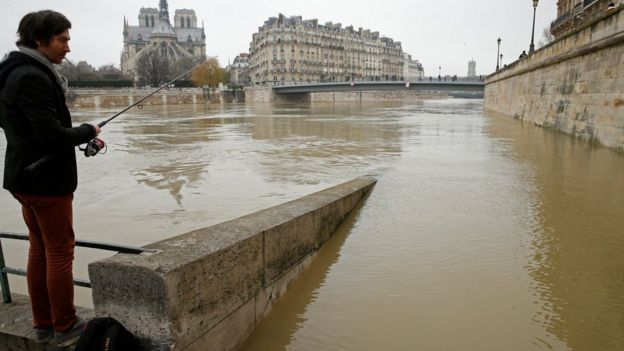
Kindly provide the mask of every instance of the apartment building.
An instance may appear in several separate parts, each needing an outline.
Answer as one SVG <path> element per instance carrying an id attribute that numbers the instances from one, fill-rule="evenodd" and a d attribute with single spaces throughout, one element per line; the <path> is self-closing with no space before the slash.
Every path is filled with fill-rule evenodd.
<path id="1" fill-rule="evenodd" d="M 602 17 L 614 8 L 624 5 L 624 0 L 558 0 L 557 5 L 557 19 L 551 23 L 551 32 L 555 38 L 560 38 L 593 22 Z"/>
<path id="2" fill-rule="evenodd" d="M 277 17 L 271 17 L 253 34 L 249 52 L 249 74 L 252 82 L 258 84 L 279 84 L 301 82 L 351 81 L 372 80 L 403 80 L 404 62 L 401 43 L 390 38 L 380 36 L 377 32 L 351 26 L 344 27 L 339 23 L 328 22 L 320 25 L 317 19 L 305 20 L 300 16 L 287 17 L 281 14 Z"/>

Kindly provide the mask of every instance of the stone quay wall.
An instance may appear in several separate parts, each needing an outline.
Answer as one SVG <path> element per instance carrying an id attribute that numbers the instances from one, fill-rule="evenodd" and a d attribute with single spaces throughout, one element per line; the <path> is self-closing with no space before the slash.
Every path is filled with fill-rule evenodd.
<path id="1" fill-rule="evenodd" d="M 584 27 L 559 39 L 529 56 L 519 60 L 486 78 L 484 103 L 486 109 L 499 112 L 534 124 L 570 134 L 579 138 L 624 151 L 624 5 L 616 9 Z"/>
<path id="2" fill-rule="evenodd" d="M 404 100 L 418 100 L 441 99 L 449 98 L 449 94 L 444 92 L 409 90 L 354 91 L 356 92 L 345 91 L 339 92 L 319 92 L 295 94 L 276 94 L 270 86 L 264 87 L 250 87 L 245 89 L 246 101 L 254 103 L 265 103 L 287 101 L 320 102 L 348 102 L 371 101 Z"/>
<path id="3" fill-rule="evenodd" d="M 94 89 L 77 88 L 70 89 L 67 95 L 67 104 L 69 108 L 121 108 L 126 107 L 155 91 L 157 88 L 141 89 L 143 88 L 131 89 Z M 202 104 L 208 103 L 244 102 L 245 98 L 243 92 L 236 92 L 229 90 L 214 90 L 210 91 L 199 88 L 169 88 L 160 91 L 144 101 L 140 104 L 147 106 L 154 105 Z"/>
<path id="4" fill-rule="evenodd" d="M 449 98 L 448 93 L 441 93 L 410 90 L 398 90 L 394 91 L 372 91 L 350 92 L 320 92 L 310 93 L 310 102 L 330 102 L 334 101 L 338 102 L 369 101 L 392 100 L 419 100 L 442 99 Z"/>
<path id="5" fill-rule="evenodd" d="M 274 101 L 274 95 L 276 95 L 270 87 L 262 86 L 254 86 L 252 87 L 245 87 L 244 92 L 245 90 L 245 98 L 246 102 L 259 103 L 266 103 Z"/>
<path id="6" fill-rule="evenodd" d="M 369 178 L 358 178 L 337 186 L 264 210 L 210 227 L 197 230 L 147 246 L 159 253 L 135 255 L 121 254 L 89 264 L 89 274 L 92 287 L 95 316 L 113 316 L 138 337 L 144 350 L 233 350 L 240 346 L 267 314 L 273 305 L 310 263 L 322 245 L 371 190 L 376 181 Z"/>
<path id="7" fill-rule="evenodd" d="M 317 102 L 338 101 L 366 101 L 442 99 L 449 98 L 449 94 L 431 91 L 400 90 L 394 91 L 331 92 L 321 92 L 305 94 L 285 94 L 281 95 L 274 93 L 272 88 L 268 86 L 261 87 L 247 87 L 242 91 L 234 91 L 228 90 L 205 92 L 200 88 L 177 88 L 163 89 L 140 104 L 145 106 L 158 105 L 198 104 L 208 103 L 215 104 L 248 102 L 255 103 L 268 103 L 286 101 Z M 95 109 L 100 108 L 124 108 L 134 103 L 153 92 L 156 88 L 146 89 L 97 89 L 75 88 L 68 91 L 67 100 L 68 107 L 72 109 L 85 108 Z"/>

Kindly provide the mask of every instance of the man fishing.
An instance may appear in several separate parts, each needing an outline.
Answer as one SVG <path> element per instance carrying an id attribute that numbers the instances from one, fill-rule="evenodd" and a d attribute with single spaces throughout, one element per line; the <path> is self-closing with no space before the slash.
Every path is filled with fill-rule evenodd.
<path id="1" fill-rule="evenodd" d="M 27 14 L 20 21 L 17 32 L 19 39 L 16 43 L 19 51 L 12 52 L 6 60 L 0 64 L 0 125 L 4 130 L 7 142 L 3 186 L 21 203 L 24 220 L 29 230 L 29 248 L 27 270 L 27 279 L 37 343 L 44 343 L 54 339 L 59 347 L 67 346 L 77 341 L 85 322 L 77 317 L 75 308 L 72 267 L 75 242 L 72 218 L 72 206 L 73 194 L 77 186 L 77 171 L 75 146 L 89 142 L 101 132 L 98 126 L 86 124 L 73 128 L 71 117 L 65 102 L 67 82 L 57 71 L 53 64 L 60 64 L 70 50 L 69 45 L 71 23 L 65 16 L 57 12 L 46 10 Z M 55 156 L 36 168 L 24 169 L 41 158 L 50 155 Z"/>

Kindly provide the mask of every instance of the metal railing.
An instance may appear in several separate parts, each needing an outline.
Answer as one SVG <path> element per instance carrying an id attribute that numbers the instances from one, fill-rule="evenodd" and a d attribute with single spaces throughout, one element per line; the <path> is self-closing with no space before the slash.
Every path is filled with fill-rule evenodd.
<path id="1" fill-rule="evenodd" d="M 2 291 L 3 299 L 4 303 L 9 303 L 12 301 L 8 278 L 8 274 L 12 274 L 22 276 L 26 276 L 26 270 L 18 268 L 8 267 L 5 263 L 1 239 L 1 238 L 28 241 L 29 239 L 28 235 L 4 232 L 0 232 L 0 287 Z M 149 249 L 138 247 L 105 243 L 85 240 L 76 240 L 74 244 L 78 247 L 83 247 L 109 251 L 115 251 L 119 253 L 138 254 L 145 252 L 153 253 L 160 252 L 157 250 Z M 91 283 L 85 279 L 75 278 L 73 283 L 77 286 L 91 288 Z"/>

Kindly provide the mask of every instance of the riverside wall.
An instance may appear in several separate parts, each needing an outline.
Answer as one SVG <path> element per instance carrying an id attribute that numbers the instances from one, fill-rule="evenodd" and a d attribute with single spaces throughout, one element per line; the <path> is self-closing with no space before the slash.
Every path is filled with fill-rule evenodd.
<path id="1" fill-rule="evenodd" d="M 484 99 L 485 109 L 495 111 L 541 126 L 570 134 L 581 139 L 624 151 L 624 5 L 616 9 L 584 27 L 559 39 L 529 56 L 517 61 L 486 78 L 485 95 Z"/>
<path id="2" fill-rule="evenodd" d="M 341 102 L 374 101 L 401 100 L 405 101 L 414 100 L 420 100 L 443 99 L 449 98 L 448 93 L 442 93 L 408 90 L 399 90 L 395 91 L 372 91 L 350 92 L 320 92 L 310 93 L 310 102 Z"/>
<path id="3" fill-rule="evenodd" d="M 140 88 L 132 89 L 95 89 L 75 88 L 68 91 L 67 98 L 67 104 L 69 108 L 121 108 L 126 107 L 136 102 L 156 90 L 154 88 L 144 89 Z M 229 90 L 204 90 L 200 88 L 169 88 L 160 91 L 141 103 L 143 106 L 160 105 L 196 104 L 211 103 L 244 102 L 245 98 L 243 93 Z"/>
<path id="4" fill-rule="evenodd" d="M 265 103 L 289 101 L 314 102 L 350 102 L 373 101 L 404 100 L 402 101 L 417 100 L 444 99 L 449 98 L 448 93 L 431 91 L 403 90 L 373 91 L 361 91 L 351 92 L 347 91 L 339 92 L 319 92 L 295 94 L 276 94 L 270 86 L 264 87 L 249 87 L 245 89 L 245 101 L 255 103 Z"/>
<path id="5" fill-rule="evenodd" d="M 337 92 L 321 92 L 301 94 L 276 94 L 270 86 L 262 86 L 260 87 L 247 87 L 242 91 L 221 90 L 205 91 L 200 88 L 177 88 L 163 89 L 140 104 L 145 106 L 158 105 L 198 104 L 208 103 L 213 104 L 252 102 L 253 103 L 292 102 L 341 102 L 403 100 L 418 100 L 441 99 L 449 98 L 449 94 L 444 92 L 407 90 L 385 91 Z M 90 109 L 107 108 L 124 108 L 136 102 L 147 95 L 153 92 L 156 88 L 144 89 L 140 88 L 130 89 L 126 88 L 120 89 L 108 88 L 99 89 L 75 88 L 69 91 L 67 95 L 67 104 L 69 108 L 74 109 L 86 108 Z"/>
<path id="6" fill-rule="evenodd" d="M 89 276 L 92 283 L 95 316 L 112 316 L 138 337 L 144 350 L 233 350 L 240 346 L 267 314 L 273 305 L 310 263 L 323 244 L 372 189 L 376 181 L 369 178 L 359 178 L 293 201 L 210 227 L 197 230 L 150 245 L 149 249 L 156 249 L 159 253 L 135 255 L 121 254 L 89 264 Z"/>

